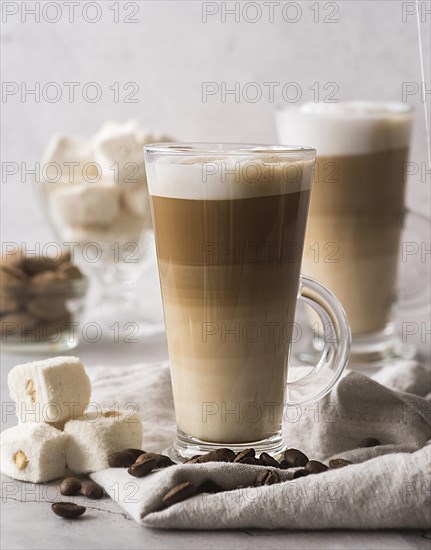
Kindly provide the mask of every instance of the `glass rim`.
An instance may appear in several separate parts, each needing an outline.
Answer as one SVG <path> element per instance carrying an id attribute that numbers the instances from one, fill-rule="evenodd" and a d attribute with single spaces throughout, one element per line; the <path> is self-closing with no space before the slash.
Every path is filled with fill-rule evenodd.
<path id="1" fill-rule="evenodd" d="M 187 155 L 196 156 L 196 155 L 215 156 L 219 156 L 222 154 L 240 156 L 249 156 L 254 154 L 260 157 L 265 156 L 274 156 L 278 155 L 283 156 L 289 155 L 316 154 L 316 148 L 309 146 L 286 145 L 253 143 L 197 142 L 157 142 L 144 145 L 144 151 L 147 153 Z"/>

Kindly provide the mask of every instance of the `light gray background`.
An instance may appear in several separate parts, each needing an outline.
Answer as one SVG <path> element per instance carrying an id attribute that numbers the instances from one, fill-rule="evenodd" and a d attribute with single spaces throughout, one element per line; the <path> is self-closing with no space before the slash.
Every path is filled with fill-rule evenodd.
<path id="1" fill-rule="evenodd" d="M 285 2 L 274 8 L 275 21 L 268 22 L 268 10 L 263 10 L 261 21 L 249 24 L 242 15 L 238 24 L 231 15 L 224 24 L 219 13 L 202 23 L 202 2 L 138 2 L 137 23 L 114 23 L 113 1 L 98 2 L 102 13 L 101 21 L 91 24 L 82 19 L 82 3 L 76 10 L 74 23 L 69 23 L 65 7 L 60 23 L 36 22 L 31 15 L 22 23 L 23 2 L 12 2 L 20 11 L 2 24 L 2 80 L 31 88 L 35 82 L 79 82 L 79 95 L 84 84 L 95 80 L 103 89 L 103 99 L 89 104 L 80 95 L 70 104 L 64 96 L 58 103 L 36 102 L 30 96 L 24 103 L 18 95 L 2 99 L 2 162 L 24 163 L 32 169 L 53 132 L 75 133 L 90 136 L 106 120 L 139 119 L 144 126 L 167 133 L 180 140 L 271 142 L 276 140 L 273 113 L 276 106 L 288 105 L 277 91 L 273 103 L 265 96 L 254 104 L 241 99 L 237 103 L 230 95 L 224 103 L 219 94 L 202 101 L 202 82 L 212 82 L 232 88 L 239 81 L 242 90 L 249 82 L 257 82 L 265 93 L 264 82 L 288 83 L 295 82 L 302 88 L 302 100 L 313 100 L 311 86 L 317 82 L 321 91 L 326 82 L 335 82 L 339 86 L 338 99 L 383 99 L 402 100 L 402 82 L 422 83 L 417 20 L 411 15 L 403 23 L 403 10 L 412 8 L 413 2 L 383 1 L 357 1 L 319 2 L 320 21 L 314 22 L 313 2 L 298 2 L 302 13 L 297 23 L 288 23 L 282 18 L 281 9 Z M 57 521 L 37 502 L 32 504 L 22 491 L 16 503 L 9 500 L 2 515 L 4 548 L 44 548 L 61 546 L 65 548 L 155 548 L 201 547 L 252 548 L 425 548 L 429 542 L 418 533 L 297 533 L 238 531 L 231 533 L 162 533 L 145 529 L 125 520 L 117 504 L 105 500 L 98 505 L 97 521 L 84 521 L 73 527 Z M 29 244 L 50 242 L 53 237 L 31 187 L 31 175 L 24 184 L 19 174 L 8 178 L 2 177 L 2 241 L 25 242 Z M 84 343 L 77 353 L 88 366 L 105 363 L 118 364 L 166 358 L 165 337 L 158 336 L 136 345 L 115 344 L 93 345 Z M 424 102 L 418 94 L 408 97 L 416 112 L 411 160 L 419 164 L 427 162 Z M 407 201 L 409 206 L 423 213 L 430 211 L 430 176 L 423 177 L 419 174 L 409 180 Z M 137 82 L 139 103 L 115 103 L 109 87 L 114 83 Z M 429 28 L 431 2 L 420 2 L 427 88 L 430 89 L 429 66 L 430 35 Z M 143 280 L 144 296 L 156 296 L 159 289 L 154 264 Z M 2 381 L 12 365 L 30 359 L 25 357 L 2 356 Z M 413 339 L 423 351 L 429 347 L 429 338 L 420 331 Z M 326 23 L 322 20 L 333 11 L 329 4 L 337 4 L 339 23 Z M 409 321 L 428 322 L 428 312 L 419 315 L 405 314 Z M 132 10 L 120 2 L 120 19 Z M 8 401 L 6 386 L 2 383 L 2 401 Z M 286 12 L 290 18 L 295 14 L 294 8 Z M 253 7 L 245 16 L 254 17 Z M 23 521 L 30 528 L 22 530 Z"/>
<path id="2" fill-rule="evenodd" d="M 42 86 L 48 82 L 79 82 L 78 95 L 74 103 L 68 103 L 66 87 L 62 99 L 58 103 L 36 102 L 30 95 L 24 103 L 18 94 L 8 98 L 2 105 L 3 162 L 25 162 L 30 167 L 39 160 L 45 145 L 55 131 L 91 135 L 104 121 L 137 118 L 148 128 L 161 130 L 180 140 L 271 142 L 276 140 L 273 116 L 274 107 L 288 104 L 278 90 L 271 104 L 264 82 L 288 83 L 296 82 L 302 90 L 302 100 L 313 100 L 313 92 L 308 88 L 318 81 L 324 99 L 323 85 L 333 81 L 339 86 L 338 99 L 385 99 L 402 100 L 402 82 L 415 82 L 418 86 L 422 80 L 416 16 L 410 15 L 403 23 L 403 10 L 410 9 L 414 2 L 388 1 L 360 1 L 320 2 L 320 22 L 314 23 L 315 12 L 309 8 L 316 2 L 297 2 L 301 9 L 300 19 L 295 23 L 285 22 L 281 9 L 285 2 L 274 8 L 274 22 L 270 24 L 267 7 L 263 10 L 261 20 L 251 24 L 243 18 L 254 18 L 253 7 L 243 10 L 251 2 L 242 2 L 240 22 L 230 15 L 222 23 L 221 4 L 219 13 L 202 23 L 203 4 L 199 1 L 148 1 L 136 2 L 138 23 L 114 23 L 113 0 L 99 2 L 102 15 L 99 22 L 89 23 L 83 20 L 82 4 L 76 9 L 75 22 L 70 24 L 65 6 L 59 23 L 35 22 L 30 14 L 21 22 L 24 12 L 18 1 L 19 13 L 8 17 L 3 27 L 3 81 L 27 85 L 30 89 L 37 81 Z M 23 185 L 19 174 L 2 180 L 3 200 L 2 240 L 47 241 L 51 236 L 43 215 L 29 190 L 31 175 Z M 219 94 L 202 101 L 202 82 L 225 83 L 229 89 L 238 81 L 242 91 L 249 82 L 257 82 L 264 92 L 261 100 L 254 103 L 228 96 L 224 104 Z M 424 105 L 418 92 L 408 100 L 417 109 L 411 160 L 419 163 L 427 161 Z M 418 175 L 409 182 L 408 205 L 428 213 L 430 197 L 430 175 L 423 183 Z M 115 103 L 109 87 L 114 83 L 137 82 L 139 103 Z M 431 4 L 421 1 L 423 50 L 429 90 L 430 16 L 424 12 Z M 103 89 L 102 99 L 95 103 L 85 102 L 80 94 L 83 86 L 90 81 L 96 81 Z M 132 11 L 120 5 L 120 18 Z M 289 18 L 295 18 L 295 7 L 285 12 Z M 338 5 L 338 13 L 331 17 L 332 8 L 328 4 Z M 338 19 L 338 23 L 323 22 L 325 18 Z M 53 19 L 55 11 L 49 10 L 46 15 Z M 93 17 L 96 11 L 88 10 L 88 16 Z"/>

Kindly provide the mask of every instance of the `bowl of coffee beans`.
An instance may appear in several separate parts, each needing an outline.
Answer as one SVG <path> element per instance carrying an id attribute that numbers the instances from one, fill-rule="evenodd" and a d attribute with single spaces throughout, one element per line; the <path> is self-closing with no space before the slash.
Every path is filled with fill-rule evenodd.
<path id="1" fill-rule="evenodd" d="M 61 253 L 55 257 L 25 253 L 20 250 L 2 257 L 0 268 L 0 329 L 3 347 L 9 352 L 53 352 L 64 351 L 75 348 L 79 342 L 79 320 L 84 308 L 88 284 L 88 280 L 77 266 L 71 262 L 69 253 Z"/>

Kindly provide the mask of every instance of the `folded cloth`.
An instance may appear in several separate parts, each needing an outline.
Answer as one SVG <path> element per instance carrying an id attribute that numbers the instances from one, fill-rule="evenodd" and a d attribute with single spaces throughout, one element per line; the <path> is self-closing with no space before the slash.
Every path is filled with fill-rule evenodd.
<path id="1" fill-rule="evenodd" d="M 143 478 L 133 478 L 123 469 L 107 469 L 91 475 L 137 522 L 158 528 L 197 529 L 253 528 L 316 529 L 344 528 L 361 529 L 402 528 L 428 528 L 431 524 L 431 405 L 425 398 L 396 390 L 418 388 L 425 395 L 429 389 L 429 371 L 412 363 L 404 366 L 406 372 L 379 373 L 379 377 L 386 380 L 390 388 L 358 373 L 348 373 L 323 400 L 307 408 L 292 408 L 285 416 L 283 432 L 287 445 L 305 451 L 310 459 L 327 460 L 341 456 L 355 463 L 350 466 L 292 480 L 293 470 L 277 470 L 283 482 L 275 485 L 234 489 L 239 485 L 252 484 L 260 468 L 252 465 L 219 463 L 175 466 L 156 471 Z M 103 406 L 112 407 L 120 394 L 125 400 L 120 406 L 139 407 L 143 417 L 145 450 L 159 452 L 172 442 L 175 434 L 175 422 L 168 364 L 163 363 L 114 368 L 100 367 L 90 369 L 93 387 L 93 400 Z M 215 494 L 201 494 L 165 509 L 161 506 L 163 496 L 174 486 L 187 480 L 199 485 L 210 478 L 227 491 Z M 370 448 L 357 448 L 357 442 L 366 437 L 377 437 L 383 444 Z M 423 378 L 413 382 L 414 376 Z"/>

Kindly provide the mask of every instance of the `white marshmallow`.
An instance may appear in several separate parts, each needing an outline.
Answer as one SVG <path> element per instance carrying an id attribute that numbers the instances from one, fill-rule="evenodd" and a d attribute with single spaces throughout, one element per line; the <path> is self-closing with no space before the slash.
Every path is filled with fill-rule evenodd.
<path id="1" fill-rule="evenodd" d="M 60 187 L 54 190 L 50 197 L 51 205 L 54 217 L 57 217 L 62 222 L 68 225 L 108 225 L 112 223 L 118 215 L 120 207 L 119 196 L 119 190 L 115 185 L 101 184 L 81 184 Z"/>
<path id="2" fill-rule="evenodd" d="M 96 242 L 104 250 L 108 251 L 105 257 L 113 259 L 112 249 L 109 249 L 114 241 L 123 244 L 131 242 L 136 243 L 141 247 L 144 240 L 143 235 L 143 231 L 146 227 L 146 222 L 141 218 L 126 210 L 121 210 L 119 215 L 116 217 L 114 222 L 109 226 L 98 226 L 94 225 L 82 226 L 71 226 L 63 228 L 62 236 L 66 242 L 78 242 L 80 246 L 84 247 L 87 243 Z M 124 254 L 130 254 L 131 251 L 126 250 Z"/>
<path id="3" fill-rule="evenodd" d="M 1 433 L 1 469 L 3 473 L 15 479 L 37 483 L 49 481 L 64 476 L 66 472 L 66 461 L 65 448 L 67 435 L 47 424 L 39 423 L 20 424 Z"/>
<path id="4" fill-rule="evenodd" d="M 88 412 L 83 416 L 67 422 L 64 429 L 68 436 L 66 447 L 66 460 L 69 468 L 76 473 L 88 473 L 98 471 L 108 467 L 108 457 L 111 453 L 120 451 L 129 448 L 140 448 L 142 443 L 142 423 L 138 413 L 123 410 L 117 411 L 104 410 Z"/>
<path id="5" fill-rule="evenodd" d="M 169 136 L 159 132 L 153 133 L 149 130 L 142 127 L 137 119 L 132 119 L 123 123 L 119 123 L 111 121 L 104 123 L 96 136 L 96 140 L 100 138 L 100 136 L 110 136 L 125 133 L 133 133 L 137 142 L 141 148 L 146 144 L 173 141 Z"/>
<path id="6" fill-rule="evenodd" d="M 60 168 L 61 172 L 61 179 L 71 181 L 81 181 L 84 171 L 89 177 L 97 171 L 93 165 L 93 157 L 91 143 L 89 140 L 76 136 L 68 136 L 60 134 L 56 134 L 51 139 L 42 157 L 41 170 L 42 179 L 55 179 L 58 174 L 57 169 Z M 69 163 L 78 163 L 78 166 L 73 166 Z"/>
<path id="7" fill-rule="evenodd" d="M 135 129 L 130 127 L 127 123 L 124 125 L 116 125 L 111 123 L 102 127 L 94 138 L 93 143 L 94 157 L 104 176 L 114 178 L 115 183 L 119 184 L 146 181 L 143 148 L 139 142 L 135 134 Z M 115 169 L 111 168 L 116 165 Z"/>
<path id="8" fill-rule="evenodd" d="M 124 207 L 132 213 L 146 221 L 145 227 L 151 227 L 151 219 L 149 197 L 147 186 L 140 184 L 136 185 L 122 185 L 122 199 Z"/>
<path id="9" fill-rule="evenodd" d="M 8 384 L 11 397 L 18 405 L 18 413 L 20 422 L 51 422 L 57 424 L 81 415 L 89 402 L 91 393 L 90 381 L 80 360 L 75 357 L 56 357 L 54 358 L 18 365 L 11 370 L 8 376 Z"/>

